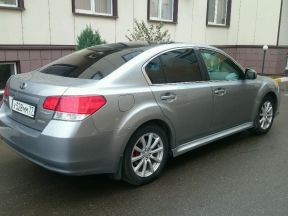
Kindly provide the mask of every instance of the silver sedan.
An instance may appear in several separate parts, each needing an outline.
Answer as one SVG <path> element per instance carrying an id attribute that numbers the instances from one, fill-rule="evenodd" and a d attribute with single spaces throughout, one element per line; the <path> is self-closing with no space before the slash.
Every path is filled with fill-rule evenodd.
<path id="1" fill-rule="evenodd" d="M 279 88 L 272 79 L 256 75 L 255 71 L 243 68 L 229 56 L 222 51 L 210 46 L 182 44 L 117 43 L 92 47 L 73 53 L 35 71 L 14 76 L 8 79 L 0 112 L 0 135 L 6 143 L 24 157 L 50 170 L 69 175 L 81 175 L 107 173 L 117 179 L 122 179 L 132 184 L 139 185 L 150 182 L 159 176 L 169 156 L 175 157 L 198 147 L 235 133 L 248 129 L 257 134 L 265 134 L 270 130 L 274 117 L 278 114 L 279 100 Z"/>

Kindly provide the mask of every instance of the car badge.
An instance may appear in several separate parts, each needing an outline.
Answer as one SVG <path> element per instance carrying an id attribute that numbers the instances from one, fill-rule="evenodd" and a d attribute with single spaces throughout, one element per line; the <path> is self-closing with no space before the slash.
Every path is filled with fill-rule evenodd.
<path id="1" fill-rule="evenodd" d="M 24 82 L 20 84 L 20 89 L 25 89 L 27 87 L 27 83 Z"/>

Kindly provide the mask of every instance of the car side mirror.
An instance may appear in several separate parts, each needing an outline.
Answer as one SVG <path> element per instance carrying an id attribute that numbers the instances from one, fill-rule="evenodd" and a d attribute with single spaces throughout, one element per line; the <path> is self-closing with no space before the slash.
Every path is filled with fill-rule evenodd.
<path id="1" fill-rule="evenodd" d="M 248 68 L 246 69 L 245 70 L 245 79 L 247 79 L 252 80 L 257 78 L 257 72 L 255 70 Z"/>

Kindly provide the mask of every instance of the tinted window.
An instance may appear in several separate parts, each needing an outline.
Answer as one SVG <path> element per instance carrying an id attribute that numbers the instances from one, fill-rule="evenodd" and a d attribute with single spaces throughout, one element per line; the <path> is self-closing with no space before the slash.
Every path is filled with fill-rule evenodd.
<path id="1" fill-rule="evenodd" d="M 200 51 L 209 74 L 210 80 L 236 80 L 243 79 L 244 75 L 242 71 L 232 60 L 225 56 L 215 51 L 211 50 L 202 50 Z"/>
<path id="2" fill-rule="evenodd" d="M 165 53 L 164 54 L 160 56 L 162 67 L 168 83 L 187 82 L 200 81 L 202 80 L 201 75 L 200 69 L 198 63 L 195 52 L 191 49 L 182 49 L 180 50 L 176 50 Z"/>
<path id="3" fill-rule="evenodd" d="M 159 57 L 156 57 L 148 63 L 145 69 L 147 74 L 149 77 L 150 81 L 154 84 L 159 84 L 167 82 L 163 72 L 160 59 Z"/>
<path id="4" fill-rule="evenodd" d="M 94 48 L 85 49 L 74 53 L 64 57 L 56 61 L 41 69 L 40 68 L 40 72 L 48 74 L 56 75 L 66 77 L 88 79 L 95 79 L 99 80 L 108 75 L 127 62 L 147 49 L 148 47 L 131 47 L 119 44 L 115 44 L 113 47 L 110 45 L 104 45 L 98 46 Z"/>
<path id="5" fill-rule="evenodd" d="M 153 84 L 168 83 L 186 82 L 201 81 L 202 79 L 200 70 L 196 56 L 195 52 L 191 49 L 183 49 L 177 50 L 167 52 L 152 60 L 148 63 L 145 69 L 148 76 Z"/>

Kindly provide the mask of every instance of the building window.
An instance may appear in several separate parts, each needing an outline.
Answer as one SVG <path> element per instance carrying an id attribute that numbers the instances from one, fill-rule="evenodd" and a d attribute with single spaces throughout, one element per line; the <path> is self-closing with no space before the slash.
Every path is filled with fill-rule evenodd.
<path id="1" fill-rule="evenodd" d="M 5 7 L 18 7 L 18 1 L 16 0 L 0 0 L 0 6 Z"/>
<path id="2" fill-rule="evenodd" d="M 0 7 L 2 8 L 13 9 L 18 10 L 22 10 L 26 9 L 24 7 L 24 0 L 0 0 Z"/>
<path id="3" fill-rule="evenodd" d="M 229 26 L 230 24 L 231 5 L 231 0 L 208 0 L 207 11 L 207 25 L 218 26 Z"/>
<path id="4" fill-rule="evenodd" d="M 178 2 L 178 0 L 148 0 L 148 20 L 153 21 L 162 21 L 173 22 L 177 22 Z"/>
<path id="5" fill-rule="evenodd" d="M 110 0 L 75 0 L 75 12 L 77 13 L 94 15 L 98 15 L 111 16 L 115 15 L 115 13 L 113 13 L 114 9 L 114 2 L 116 1 Z"/>
<path id="6" fill-rule="evenodd" d="M 0 94 L 1 96 L 4 92 L 4 89 L 7 81 L 11 75 L 13 75 L 17 73 L 17 69 L 15 61 L 14 63 L 0 63 Z"/>

